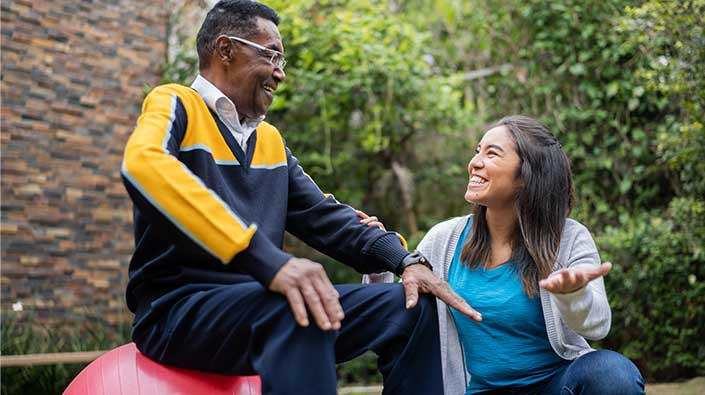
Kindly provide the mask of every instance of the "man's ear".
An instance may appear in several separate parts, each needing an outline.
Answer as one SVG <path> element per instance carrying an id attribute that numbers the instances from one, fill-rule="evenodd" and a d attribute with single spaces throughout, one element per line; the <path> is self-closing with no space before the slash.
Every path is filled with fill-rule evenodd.
<path id="1" fill-rule="evenodd" d="M 231 40 L 224 36 L 217 37 L 216 43 L 215 50 L 218 60 L 227 65 L 232 61 L 233 53 L 233 46 Z"/>

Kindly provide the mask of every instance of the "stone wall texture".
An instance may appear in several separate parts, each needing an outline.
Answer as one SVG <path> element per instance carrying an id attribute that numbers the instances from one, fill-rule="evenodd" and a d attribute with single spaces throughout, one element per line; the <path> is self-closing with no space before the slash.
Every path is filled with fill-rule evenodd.
<path id="1" fill-rule="evenodd" d="M 165 1 L 101 0 L 96 1 L 40 0 L 2 0 L 1 17 L 1 99 L 1 246 L 1 308 L 4 312 L 19 308 L 50 320 L 84 312 L 113 321 L 131 318 L 124 301 L 127 267 L 133 246 L 131 204 L 122 184 L 119 171 L 124 145 L 139 115 L 145 87 L 157 85 L 167 51 L 168 12 Z"/>

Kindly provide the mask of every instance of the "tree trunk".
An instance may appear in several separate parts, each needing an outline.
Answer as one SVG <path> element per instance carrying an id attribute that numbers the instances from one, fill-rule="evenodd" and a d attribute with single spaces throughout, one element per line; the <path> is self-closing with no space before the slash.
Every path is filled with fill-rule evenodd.
<path id="1" fill-rule="evenodd" d="M 413 204 L 414 184 L 412 171 L 395 161 L 392 161 L 392 169 L 394 174 L 397 179 L 399 187 L 401 192 L 402 208 L 406 217 L 409 230 L 411 235 L 418 233 L 418 228 L 414 211 L 413 210 Z"/>

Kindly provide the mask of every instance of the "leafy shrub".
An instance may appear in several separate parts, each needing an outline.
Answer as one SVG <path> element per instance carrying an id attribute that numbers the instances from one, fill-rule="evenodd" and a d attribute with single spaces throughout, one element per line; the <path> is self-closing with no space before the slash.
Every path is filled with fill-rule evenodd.
<path id="1" fill-rule="evenodd" d="M 647 379 L 668 380 L 705 374 L 705 344 L 702 339 L 705 321 L 705 204 L 700 201 L 685 199 L 675 199 L 665 216 L 656 211 L 636 216 L 622 227 L 608 227 L 597 239 L 602 259 L 616 263 L 605 279 L 613 314 L 611 334 L 601 343 L 605 347 L 620 351 L 636 362 Z"/>
<path id="2" fill-rule="evenodd" d="M 66 322 L 71 322 L 72 327 L 59 328 L 35 323 L 35 317 L 20 313 L 2 313 L 2 341 L 1 345 L 2 355 L 15 355 L 44 353 L 107 350 L 129 342 L 130 324 L 113 325 L 93 316 L 78 315 L 66 318 Z M 60 364 L 19 367 L 2 367 L 1 395 L 42 394 L 61 394 L 71 381 L 87 364 Z M 81 323 L 78 328 L 75 323 Z"/>
<path id="3" fill-rule="evenodd" d="M 475 121 L 471 109 L 463 99 L 457 75 L 437 73 L 427 51 L 433 45 L 429 36 L 401 15 L 393 13 L 385 2 L 347 0 L 324 2 L 303 0 L 295 2 L 277 1 L 270 3 L 282 15 L 281 32 L 288 58 L 287 79 L 278 93 L 269 114 L 306 170 L 325 191 L 334 193 L 339 200 L 370 210 L 386 219 L 388 227 L 412 233 L 418 232 L 417 201 L 435 192 L 419 189 L 418 180 L 432 178 L 437 190 L 449 174 L 457 175 L 457 163 L 463 171 L 462 160 L 456 154 L 469 152 L 465 132 Z"/>

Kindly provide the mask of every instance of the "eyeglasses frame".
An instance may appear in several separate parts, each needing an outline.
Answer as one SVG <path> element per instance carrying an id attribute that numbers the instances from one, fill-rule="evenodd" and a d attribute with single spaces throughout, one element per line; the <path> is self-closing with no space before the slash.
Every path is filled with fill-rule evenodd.
<path id="1" fill-rule="evenodd" d="M 268 52 L 272 54 L 269 60 L 270 64 L 281 70 L 283 70 L 287 63 L 285 56 L 282 52 L 277 51 L 270 48 L 267 48 L 261 45 L 243 38 L 235 36 L 232 36 L 222 35 L 227 38 L 247 45 L 257 49 L 261 51 Z M 279 56 L 279 59 L 275 64 L 274 59 Z"/>

